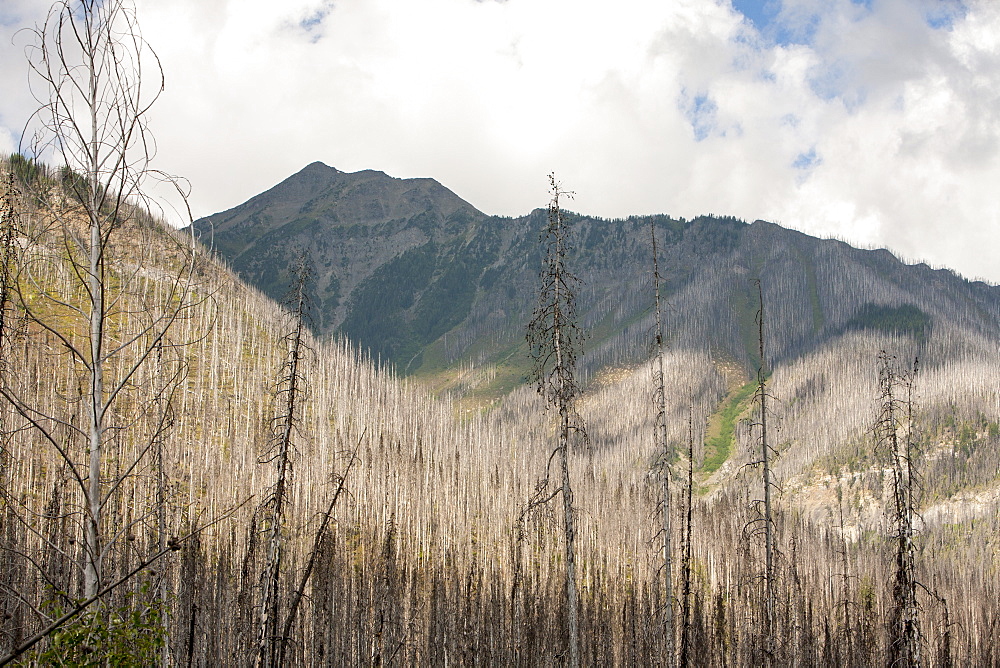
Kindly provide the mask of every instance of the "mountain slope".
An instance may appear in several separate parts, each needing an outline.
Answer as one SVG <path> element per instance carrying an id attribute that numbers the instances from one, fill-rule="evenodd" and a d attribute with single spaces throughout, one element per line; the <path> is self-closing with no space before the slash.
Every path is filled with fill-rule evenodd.
<path id="1" fill-rule="evenodd" d="M 313 299 L 317 307 L 315 322 L 322 331 L 339 328 L 356 340 L 372 340 L 374 350 L 395 361 L 414 349 L 411 342 L 431 340 L 441 333 L 423 324 L 446 314 L 459 321 L 463 318 L 462 303 L 454 305 L 441 301 L 432 305 L 434 294 L 423 296 L 439 268 L 436 258 L 471 258 L 482 265 L 491 251 L 479 238 L 471 249 L 464 238 L 486 217 L 431 179 L 397 180 L 375 171 L 346 174 L 316 162 L 268 191 L 231 210 L 197 221 L 196 229 L 236 271 L 277 299 L 289 285 L 288 258 L 307 250 L 314 269 Z M 418 293 L 422 296 L 421 310 L 431 312 L 412 328 L 393 329 L 388 319 L 401 310 L 410 310 Z M 454 272 L 439 278 L 451 289 L 465 285 Z M 372 335 L 377 330 L 384 340 Z"/>
<path id="2" fill-rule="evenodd" d="M 242 277 L 276 298 L 286 289 L 289 258 L 305 250 L 314 268 L 319 331 L 341 333 L 407 374 L 415 373 L 445 388 L 470 385 L 492 397 L 520 383 L 524 370 L 523 328 L 531 315 L 541 258 L 538 238 L 546 220 L 543 209 L 515 219 L 486 216 L 431 179 L 395 179 L 371 170 L 348 175 L 315 162 L 272 189 L 231 210 L 195 222 L 196 229 Z M 583 280 L 578 309 L 589 336 L 583 360 L 585 376 L 605 366 L 635 363 L 647 357 L 651 314 L 651 226 L 659 239 L 664 286 L 671 304 L 666 323 L 672 346 L 709 348 L 718 360 L 734 360 L 746 370 L 756 366 L 753 278 L 761 278 L 767 305 L 768 353 L 773 365 L 800 356 L 852 329 L 904 331 L 923 342 L 937 326 L 946 323 L 949 337 L 977 334 L 994 336 L 1000 322 L 1000 288 L 964 280 L 947 270 L 904 264 L 886 250 L 860 250 L 838 241 L 817 239 L 759 220 L 750 225 L 733 218 L 708 216 L 687 220 L 661 215 L 608 220 L 570 214 L 572 251 L 567 264 Z M 470 375 L 470 364 L 482 372 Z"/>
<path id="3" fill-rule="evenodd" d="M 693 423 L 696 465 L 704 465 L 699 426 L 744 369 L 692 336 L 717 328 L 682 319 L 700 304 L 729 304 L 733 322 L 745 317 L 748 262 L 806 292 L 801 300 L 769 287 L 770 313 L 816 314 L 800 328 L 826 340 L 776 362 L 771 384 L 776 414 L 780 564 L 776 664 L 877 665 L 887 656 L 892 560 L 884 527 L 885 472 L 868 439 L 878 349 L 921 353 L 926 495 L 919 556 L 922 581 L 934 589 L 923 596 L 927 654 L 963 665 L 994 665 L 999 655 L 991 621 L 1000 618 L 997 588 L 1000 426 L 996 334 L 983 328 L 991 292 L 934 271 L 920 274 L 942 285 L 897 285 L 892 272 L 909 273 L 890 257 L 801 237 L 803 261 L 778 227 L 707 219 L 676 224 L 673 341 L 665 360 L 669 441 L 683 445 Z M 351 345 L 319 337 L 301 363 L 306 382 L 296 430 L 280 583 L 283 615 L 312 555 L 317 559 L 290 636 L 288 665 L 397 663 L 401 665 L 558 665 L 566 657 L 562 544 L 555 506 L 525 517 L 524 509 L 551 461 L 553 418 L 530 387 L 513 390 L 491 411 L 454 419 L 453 406 L 375 367 Z M 93 663 L 117 640 L 117 651 L 134 644 L 127 621 L 163 609 L 144 631 L 161 634 L 172 663 L 254 665 L 259 644 L 266 553 L 261 524 L 275 484 L 274 428 L 281 409 L 289 317 L 279 306 L 198 251 L 189 309 L 144 361 L 125 351 L 108 369 L 111 378 L 138 366 L 115 413 L 116 443 L 104 465 L 123 482 L 107 490 L 109 580 L 127 572 L 166 539 L 218 520 L 107 599 L 109 625 L 80 643 L 81 627 L 53 642 Z M 45 318 L 70 341 L 87 333 L 79 324 L 80 274 L 67 269 L 64 255 L 74 230 L 59 224 L 74 217 L 70 197 L 47 200 L 56 210 L 35 210 L 32 197 L 13 221 L 0 206 L 0 228 L 13 232 L 4 335 L 0 337 L 0 388 L 23 403 L 0 402 L 0 552 L 0 653 L 46 624 L 46 613 L 79 597 L 81 494 L 65 460 L 86 462 L 81 365 L 39 322 Z M 649 396 L 652 362 L 595 376 L 579 405 L 591 440 L 570 453 L 575 506 L 579 508 L 581 647 L 587 665 L 639 665 L 666 652 L 661 632 L 664 597 L 659 538 L 661 489 Z M 716 471 L 696 472 L 692 510 L 693 650 L 704 665 L 760 665 L 760 546 L 753 541 L 754 471 L 755 434 L 738 418 L 732 429 L 732 456 Z M 105 275 L 114 290 L 128 277 L 134 288 L 113 301 L 111 324 L 122 335 L 171 295 L 176 249 L 187 241 L 145 217 L 116 230 Z M 641 345 L 644 314 L 628 310 L 645 298 L 642 283 L 620 298 L 614 286 L 590 282 L 585 296 L 593 314 L 608 313 L 591 342 Z M 579 220 L 578 230 L 608 229 L 605 241 L 577 254 L 610 282 L 633 248 L 640 266 L 642 222 Z M 840 309 L 822 300 L 842 289 L 854 303 L 915 299 L 923 288 L 934 300 L 911 309 Z M 324 532 L 317 521 L 332 499 L 341 474 L 348 486 Z M 64 420 L 51 442 L 39 437 L 38 418 Z M 506 231 L 503 249 L 534 242 L 529 231 Z M 721 229 L 733 230 L 728 247 L 712 249 Z M 685 481 L 683 457 L 674 469 L 675 491 Z M 482 272 L 474 308 L 486 308 L 484 281 Z M 674 504 L 676 546 L 685 515 Z M 816 267 L 814 310 L 807 267 Z M 855 267 L 862 277 L 841 276 L 843 266 Z M 613 241 L 632 228 L 635 240 Z M 735 354 L 749 355 L 736 339 Z"/>

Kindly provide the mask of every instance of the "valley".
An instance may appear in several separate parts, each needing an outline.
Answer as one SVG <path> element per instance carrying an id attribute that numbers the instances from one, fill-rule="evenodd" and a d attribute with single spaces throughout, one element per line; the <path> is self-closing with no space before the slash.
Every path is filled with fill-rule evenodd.
<path id="1" fill-rule="evenodd" d="M 558 418 L 524 379 L 532 366 L 523 335 L 536 298 L 545 210 L 515 220 L 485 217 L 429 179 L 410 184 L 373 171 L 350 176 L 314 163 L 269 194 L 179 232 L 135 213 L 108 243 L 109 341 L 151 343 L 119 349 L 106 365 L 107 381 L 124 383 L 112 413 L 111 454 L 103 462 L 106 524 L 129 529 L 108 535 L 104 569 L 122 574 L 171 536 L 184 544 L 106 599 L 123 610 L 135 599 L 163 614 L 108 627 L 106 645 L 140 627 L 158 661 L 201 665 L 225 655 L 236 666 L 257 662 L 261 614 L 271 604 L 290 622 L 285 661 L 290 665 L 444 664 L 559 665 L 565 662 L 564 547 L 557 504 L 524 512 L 550 470 Z M 879 350 L 892 351 L 896 370 L 919 358 L 912 443 L 920 471 L 919 528 L 914 555 L 921 591 L 921 645 L 928 656 L 975 664 L 998 656 L 988 621 L 998 616 L 995 579 L 1000 450 L 997 349 L 1000 289 L 835 241 L 813 239 L 768 223 L 709 217 L 686 221 L 659 216 L 608 221 L 567 213 L 572 247 L 565 262 L 581 279 L 577 310 L 583 332 L 578 413 L 588 435 L 568 453 L 576 511 L 581 662 L 590 665 L 672 665 L 683 641 L 704 665 L 756 665 L 769 655 L 776 664 L 876 665 L 892 650 L 886 618 L 893 606 L 891 529 L 887 524 L 891 468 L 872 438 L 879 398 Z M 5 652 L 84 590 L 75 523 L 86 507 L 75 472 L 86 463 L 84 389 L 88 363 L 62 352 L 89 340 L 86 312 L 64 307 L 83 295 L 64 250 L 78 213 L 52 169 L 29 173 L 12 157 L 4 224 L 17 239 L 7 265 L 4 348 L 3 469 L 5 566 L 0 577 Z M 757 452 L 755 297 L 750 277 L 763 286 L 770 443 L 774 451 L 777 603 L 770 634 L 763 636 Z M 274 444 L 288 394 L 288 335 L 295 329 L 296 311 L 273 300 L 294 287 L 294 257 L 311 263 L 315 324 L 299 363 L 303 391 L 292 429 L 287 503 L 279 534 L 273 534 Z M 663 470 L 656 432 L 650 229 L 658 234 L 666 295 L 664 373 L 674 561 L 675 650 L 665 645 L 661 497 Z M 282 536 L 276 595 L 262 586 L 272 534 Z M 30 660 L 78 660 L 78 647 L 62 635 Z M 144 315 L 167 307 L 174 317 L 161 344 L 149 339 Z M 87 633 L 96 616 L 82 616 L 71 633 Z M 287 616 L 297 590 L 306 594 L 295 617 Z M 321 522 L 341 480 L 346 491 Z M 61 451 L 43 436 L 65 432 Z"/>

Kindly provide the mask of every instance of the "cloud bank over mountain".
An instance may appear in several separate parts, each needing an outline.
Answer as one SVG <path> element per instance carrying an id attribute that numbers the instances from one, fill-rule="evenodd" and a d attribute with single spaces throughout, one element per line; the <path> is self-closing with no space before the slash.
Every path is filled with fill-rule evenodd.
<path id="1" fill-rule="evenodd" d="M 628 0 L 612 5 L 565 0 L 431 0 L 257 1 L 137 0 L 140 26 L 164 64 L 168 87 L 150 122 L 159 144 L 158 166 L 192 179 L 195 217 L 230 208 L 315 159 L 348 171 L 373 167 L 402 177 L 433 176 L 483 211 L 517 216 L 545 203 L 546 173 L 553 171 L 578 195 L 571 207 L 609 217 L 658 212 L 681 216 L 714 213 L 768 219 L 815 234 L 882 246 L 1000 282 L 1000 269 L 979 249 L 1000 244 L 1000 204 L 994 194 L 1000 168 L 1000 6 L 987 1 L 895 0 L 678 1 Z M 32 107 L 21 49 L 29 37 L 15 30 L 41 20 L 49 0 L 13 0 L 0 6 L 0 150 L 12 148 Z"/>

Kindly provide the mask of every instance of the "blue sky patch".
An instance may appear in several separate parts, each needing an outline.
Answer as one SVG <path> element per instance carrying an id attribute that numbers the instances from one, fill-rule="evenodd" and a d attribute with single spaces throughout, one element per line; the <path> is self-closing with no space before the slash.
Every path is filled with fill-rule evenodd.
<path id="1" fill-rule="evenodd" d="M 821 10 L 808 14 L 804 12 L 784 12 L 783 0 L 732 0 L 733 7 L 751 22 L 763 38 L 777 45 L 786 46 L 800 44 L 807 45 L 812 44 L 822 16 Z M 850 0 L 852 4 L 871 12 L 874 0 Z M 960 0 L 938 0 L 941 4 L 949 5 L 960 4 Z M 935 10 L 935 16 L 941 12 Z"/>
<path id="2" fill-rule="evenodd" d="M 809 170 L 818 165 L 822 162 L 819 156 L 817 155 L 815 147 L 811 147 L 809 151 L 799 154 L 793 162 L 792 165 L 795 169 L 802 170 Z"/>
<path id="3" fill-rule="evenodd" d="M 701 141 L 707 138 L 715 126 L 717 107 L 716 103 L 706 94 L 698 94 L 686 105 L 684 110 L 686 118 L 692 127 L 696 141 Z"/>
<path id="4" fill-rule="evenodd" d="M 301 20 L 297 26 L 310 35 L 310 41 L 314 43 L 318 42 L 323 36 L 323 24 L 326 19 L 333 9 L 333 3 L 328 1 L 323 3 L 321 6 Z"/>
<path id="5" fill-rule="evenodd" d="M 956 21 L 964 18 L 968 10 L 966 4 L 958 0 L 939 0 L 936 4 L 925 13 L 925 20 L 930 27 L 936 30 L 950 30 Z"/>
<path id="6" fill-rule="evenodd" d="M 811 44 L 819 22 L 819 14 L 809 16 L 805 21 L 798 21 L 793 24 L 787 20 L 787 16 L 782 13 L 782 0 L 732 0 L 734 8 L 746 17 L 754 26 L 763 38 L 776 44 L 784 46 L 796 44 Z"/>
<path id="7" fill-rule="evenodd" d="M 22 17 L 14 13 L 10 13 L 5 9 L 0 9 L 0 26 L 8 27 L 22 25 L 23 21 Z"/>
<path id="8" fill-rule="evenodd" d="M 763 31 L 774 20 L 781 8 L 781 4 L 779 0 L 733 0 L 733 7 L 751 21 L 759 31 Z"/>

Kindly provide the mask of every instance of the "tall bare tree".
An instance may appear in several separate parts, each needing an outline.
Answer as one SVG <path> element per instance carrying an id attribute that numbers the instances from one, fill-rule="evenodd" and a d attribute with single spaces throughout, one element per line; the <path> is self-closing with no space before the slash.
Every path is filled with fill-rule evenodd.
<path id="1" fill-rule="evenodd" d="M 559 199 L 572 196 L 550 173 L 549 178 L 551 198 L 547 214 L 547 223 L 543 236 L 545 256 L 540 274 L 541 284 L 538 303 L 528 327 L 527 338 L 533 358 L 532 378 L 549 406 L 556 409 L 558 416 L 556 453 L 559 461 L 559 485 L 551 485 L 548 472 L 529 503 L 530 509 L 561 495 L 563 503 L 564 548 L 568 641 L 568 659 L 571 666 L 579 666 L 579 614 L 575 546 L 575 522 L 569 462 L 570 443 L 575 434 L 585 437 L 584 425 L 574 405 L 580 391 L 574 374 L 581 336 L 576 314 L 576 296 L 579 280 L 565 265 L 568 252 L 567 222 Z"/>
<path id="2" fill-rule="evenodd" d="M 680 667 L 685 668 L 690 664 L 692 625 L 692 611 L 691 607 L 692 587 L 692 554 L 694 454 L 693 406 L 689 405 L 687 451 L 687 483 L 684 491 L 685 499 L 684 509 L 685 513 L 682 561 L 681 571 L 682 575 L 682 623 L 680 657 Z"/>
<path id="3" fill-rule="evenodd" d="M 671 518 L 671 461 L 673 457 L 667 434 L 666 411 L 666 396 L 664 366 L 664 350 L 665 346 L 661 302 L 659 264 L 654 221 L 650 221 L 650 229 L 652 242 L 654 287 L 656 366 L 654 370 L 654 401 L 657 412 L 655 422 L 655 441 L 660 457 L 661 492 L 662 542 L 664 584 L 666 595 L 664 606 L 664 617 L 665 665 L 671 668 L 675 663 L 675 654 L 674 647 L 675 627 L 673 611 L 673 582 L 672 578 L 673 560 Z"/>
<path id="4" fill-rule="evenodd" d="M 5 373 L 6 355 L 5 343 L 9 334 L 10 322 L 8 318 L 8 308 L 11 302 L 11 280 L 16 274 L 14 263 L 15 236 L 20 225 L 20 193 L 13 170 L 11 168 L 5 176 L 4 190 L 0 198 L 0 256 L 0 374 Z"/>
<path id="5" fill-rule="evenodd" d="M 15 276 L 9 277 L 10 296 L 31 327 L 53 343 L 52 370 L 72 379 L 46 396 L 4 379 L 0 395 L 38 439 L 57 453 L 76 496 L 64 516 L 80 529 L 79 551 L 49 543 L 80 569 L 83 599 L 94 599 L 119 572 L 127 571 L 135 550 L 124 546 L 136 530 L 155 524 L 155 493 L 149 493 L 150 502 L 137 508 L 127 500 L 145 494 L 155 447 L 169 419 L 168 400 L 184 373 L 183 343 L 172 339 L 173 326 L 189 312 L 196 257 L 194 242 L 165 229 L 149 215 L 148 180 L 155 179 L 174 184 L 183 197 L 185 186 L 150 167 L 155 147 L 147 128 L 147 112 L 164 87 L 158 60 L 141 37 L 132 8 L 125 0 L 61 0 L 52 6 L 44 24 L 34 30 L 35 42 L 27 51 L 32 73 L 32 88 L 40 104 L 35 116 L 38 131 L 30 142 L 32 152 L 62 163 L 58 181 L 39 179 L 32 222 L 23 224 L 24 246 Z"/>
<path id="6" fill-rule="evenodd" d="M 764 567 L 761 577 L 763 588 L 762 614 L 763 622 L 761 632 L 763 659 L 768 665 L 772 665 L 776 657 L 776 611 L 777 597 L 775 585 L 776 575 L 775 556 L 776 552 L 773 492 L 776 486 L 773 476 L 771 457 L 774 453 L 768 438 L 768 396 L 767 383 L 768 377 L 765 352 L 765 309 L 761 281 L 755 278 L 754 283 L 758 293 L 758 309 L 756 315 L 756 322 L 758 330 L 758 366 L 756 372 L 756 388 L 753 399 L 759 409 L 759 421 L 756 425 L 759 429 L 760 456 L 749 465 L 761 470 L 762 499 L 753 501 L 753 508 L 756 516 L 748 526 L 750 534 L 764 537 Z"/>
<path id="7" fill-rule="evenodd" d="M 306 287 L 309 275 L 305 254 L 299 258 L 295 273 L 295 279 L 288 297 L 292 326 L 285 339 L 288 348 L 278 392 L 280 407 L 275 423 L 275 439 L 262 461 L 274 463 L 275 481 L 264 503 L 264 529 L 267 534 L 265 564 L 263 578 L 260 632 L 256 665 L 264 667 L 278 666 L 285 642 L 278 636 L 283 629 L 280 618 L 283 597 L 280 589 L 284 552 L 287 507 L 291 498 L 292 464 L 294 449 L 293 437 L 300 421 L 301 405 L 305 386 L 303 357 L 310 351 L 305 340 L 308 303 Z"/>
<path id="8" fill-rule="evenodd" d="M 894 356 L 883 351 L 878 354 L 879 392 L 874 430 L 876 448 L 888 461 L 892 476 L 892 497 L 889 516 L 895 549 L 895 565 L 892 588 L 892 607 L 890 614 L 889 663 L 893 666 L 919 666 L 921 662 L 921 634 L 917 596 L 918 583 L 915 571 L 915 522 L 917 515 L 919 484 L 916 464 L 917 452 L 914 387 L 918 366 L 916 358 L 911 368 L 903 370 L 898 369 Z"/>

